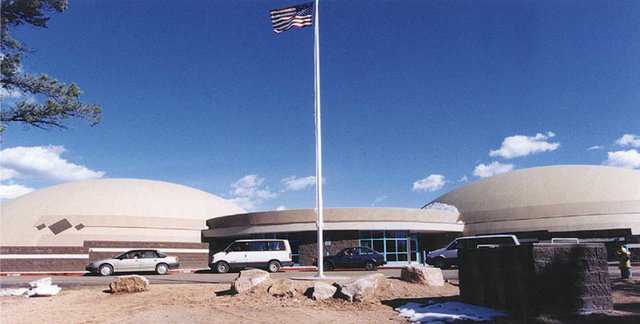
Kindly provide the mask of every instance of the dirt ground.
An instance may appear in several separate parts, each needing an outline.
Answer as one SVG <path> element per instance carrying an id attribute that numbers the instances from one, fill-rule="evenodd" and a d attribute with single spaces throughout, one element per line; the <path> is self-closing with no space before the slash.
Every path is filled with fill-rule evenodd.
<path id="1" fill-rule="evenodd" d="M 302 294 L 313 284 L 306 281 L 296 281 L 297 294 L 292 298 L 277 298 L 264 293 L 252 293 L 232 296 L 229 291 L 230 284 L 151 285 L 149 291 L 140 293 L 111 295 L 98 288 L 65 289 L 58 296 L 37 298 L 9 297 L 0 298 L 0 323 L 135 323 L 152 322 L 175 323 L 315 323 L 406 323 L 387 303 L 407 298 L 442 297 L 458 295 L 458 287 L 449 284 L 436 288 L 426 288 L 420 285 L 407 283 L 396 279 L 387 279 L 388 284 L 382 289 L 378 296 L 382 302 L 359 304 L 333 299 L 326 301 L 313 301 Z"/>
<path id="2" fill-rule="evenodd" d="M 429 288 L 392 278 L 386 279 L 377 296 L 380 301 L 360 304 L 334 299 L 316 302 L 306 297 L 304 293 L 313 283 L 306 281 L 296 281 L 296 295 L 291 298 L 275 298 L 264 292 L 233 295 L 229 292 L 230 284 L 151 285 L 148 292 L 128 294 L 110 294 L 97 287 L 89 288 L 65 289 L 58 296 L 40 298 L 6 297 L 0 298 L 0 323 L 141 323 L 152 322 L 175 323 L 323 323 L 406 323 L 405 319 L 398 316 L 393 308 L 410 301 L 423 301 L 433 299 L 439 302 L 456 299 L 459 291 L 456 286 L 448 283 L 441 288 Z M 543 316 L 527 320 L 527 322 L 548 324 L 563 323 L 640 323 L 640 280 L 636 279 L 632 281 L 616 281 L 612 282 L 615 311 L 611 313 L 569 318 L 558 318 Z M 521 323 L 521 319 L 506 318 L 497 320 L 498 323 Z"/>

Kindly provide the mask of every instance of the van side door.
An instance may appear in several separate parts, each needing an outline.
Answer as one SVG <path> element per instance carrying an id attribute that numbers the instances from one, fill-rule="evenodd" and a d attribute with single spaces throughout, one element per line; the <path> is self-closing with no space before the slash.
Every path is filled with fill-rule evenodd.
<path id="1" fill-rule="evenodd" d="M 248 242 L 234 242 L 229 248 L 225 256 L 225 261 L 230 264 L 243 265 L 247 263 L 247 254 L 249 249 L 248 246 Z"/>

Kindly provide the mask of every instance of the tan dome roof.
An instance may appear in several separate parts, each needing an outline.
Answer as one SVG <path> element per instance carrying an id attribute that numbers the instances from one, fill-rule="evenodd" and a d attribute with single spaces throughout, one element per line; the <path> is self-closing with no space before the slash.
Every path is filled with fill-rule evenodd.
<path id="1" fill-rule="evenodd" d="M 121 239 L 140 241 L 142 236 L 154 241 L 179 240 L 181 230 L 199 230 L 205 227 L 205 221 L 210 218 L 245 212 L 241 208 L 226 200 L 206 192 L 185 186 L 165 182 L 134 179 L 100 179 L 61 184 L 35 191 L 15 199 L 3 202 L 1 208 L 2 214 L 0 220 L 2 237 L 0 241 L 3 245 L 22 245 L 25 241 L 44 243 L 44 242 L 65 244 L 79 239 L 90 240 L 113 240 L 112 235 Z M 56 234 L 52 230 L 36 228 L 43 225 L 48 227 L 64 219 L 74 226 L 81 224 L 81 229 L 73 229 Z M 162 231 L 172 231 L 168 238 L 160 236 L 153 239 L 153 232 L 140 233 L 153 228 Z M 132 229 L 128 235 L 126 228 Z"/>
<path id="2" fill-rule="evenodd" d="M 465 224 L 465 233 L 477 234 L 541 230 L 560 231 L 615 229 L 631 228 L 634 233 L 640 233 L 640 171 L 602 166 L 578 165 L 561 165 L 517 170 L 477 181 L 439 197 L 434 201 L 453 205 L 457 207 Z"/>

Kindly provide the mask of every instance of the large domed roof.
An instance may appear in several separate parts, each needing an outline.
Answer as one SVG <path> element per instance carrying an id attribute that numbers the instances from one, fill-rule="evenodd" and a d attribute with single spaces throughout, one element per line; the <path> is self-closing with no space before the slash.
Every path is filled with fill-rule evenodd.
<path id="1" fill-rule="evenodd" d="M 10 216 L 18 212 L 24 218 L 25 214 L 46 215 L 87 215 L 110 216 L 119 215 L 149 217 L 187 218 L 204 220 L 217 216 L 233 214 L 243 212 L 241 208 L 222 198 L 200 190 L 185 186 L 166 182 L 136 179 L 100 179 L 66 183 L 45 188 L 2 203 L 3 216 Z"/>
<path id="2" fill-rule="evenodd" d="M 640 171 L 635 170 L 602 166 L 578 165 L 559 165 L 518 170 L 479 180 L 439 197 L 434 201 L 453 205 L 457 207 L 465 224 L 465 233 L 478 234 L 546 229 L 558 231 L 629 228 L 634 232 L 640 232 Z"/>
<path id="3" fill-rule="evenodd" d="M 244 210 L 229 201 L 203 191 L 181 185 L 158 181 L 131 179 L 100 179 L 66 183 L 42 189 L 2 203 L 0 223 L 2 238 L 2 245 L 18 244 L 24 241 L 51 241 L 51 243 L 64 243 L 67 234 L 75 231 L 88 234 L 97 231 L 95 238 L 85 236 L 85 239 L 110 239 L 108 232 L 114 232 L 118 235 L 127 231 L 117 229 L 129 228 L 169 230 L 198 230 L 205 227 L 205 221 L 211 218 L 244 212 Z M 42 226 L 48 227 L 66 219 L 65 227 L 80 225 L 78 229 L 58 234 L 53 230 L 43 230 Z M 36 235 L 33 239 L 23 237 L 26 235 Z M 157 237 L 156 241 L 163 241 L 165 237 Z M 38 229 L 30 234 L 34 228 Z"/>

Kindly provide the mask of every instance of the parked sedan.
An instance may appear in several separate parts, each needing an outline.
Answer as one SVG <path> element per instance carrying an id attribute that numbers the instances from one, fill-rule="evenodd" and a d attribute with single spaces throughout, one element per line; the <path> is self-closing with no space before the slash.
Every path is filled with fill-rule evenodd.
<path id="1" fill-rule="evenodd" d="M 328 256 L 324 258 L 324 269 L 331 270 L 338 268 L 363 268 L 369 271 L 375 270 L 377 267 L 385 264 L 384 255 L 367 247 L 354 247 L 350 248 L 345 248 L 334 256 Z"/>
<path id="2" fill-rule="evenodd" d="M 167 274 L 170 268 L 179 268 L 179 262 L 177 257 L 168 256 L 155 250 L 131 250 L 110 259 L 101 260 L 93 262 L 86 266 L 86 270 L 92 273 L 96 273 L 104 276 L 108 276 L 116 272 L 129 272 L 154 271 L 161 275 Z"/>

